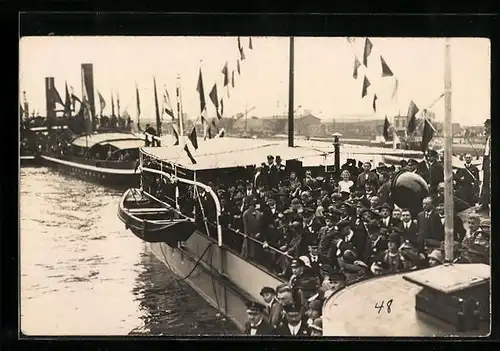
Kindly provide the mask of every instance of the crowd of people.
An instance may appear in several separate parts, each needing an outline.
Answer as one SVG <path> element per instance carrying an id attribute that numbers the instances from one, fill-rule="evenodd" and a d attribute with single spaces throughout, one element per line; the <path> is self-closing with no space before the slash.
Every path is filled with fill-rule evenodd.
<path id="1" fill-rule="evenodd" d="M 444 263 L 444 202 L 443 167 L 436 152 L 431 150 L 420 163 L 412 159 L 397 166 L 378 165 L 374 170 L 370 162 L 358 164 L 352 159 L 342 166 L 339 181 L 331 174 L 313 175 L 313 170 L 289 171 L 278 156 L 269 155 L 264 163 L 246 180 L 239 179 L 234 182 L 212 180 L 207 183 L 217 193 L 221 206 L 220 222 L 224 230 L 224 244 L 246 258 L 273 272 L 288 283 L 275 287 L 262 287 L 262 303 L 252 301 L 248 306 L 247 334 L 309 335 L 322 335 L 321 314 L 323 300 L 344 286 L 369 277 L 435 266 Z M 467 220 L 466 227 L 458 215 L 454 217 L 455 262 L 480 262 L 489 264 L 490 221 L 472 213 Z M 394 175 L 403 170 L 417 173 L 429 184 L 430 195 L 422 200 L 420 212 L 414 214 L 410 209 L 398 207 L 391 199 L 391 181 Z M 474 206 L 479 196 L 479 171 L 471 163 L 472 158 L 467 154 L 464 167 L 455 173 L 456 193 L 466 197 L 455 199 L 466 208 Z M 210 200 L 204 189 L 198 189 L 199 205 L 192 201 L 192 191 L 181 191 L 182 203 L 209 222 L 215 224 L 214 211 L 210 209 Z M 150 191 L 156 191 L 150 186 L 160 185 L 160 180 L 147 181 Z"/>

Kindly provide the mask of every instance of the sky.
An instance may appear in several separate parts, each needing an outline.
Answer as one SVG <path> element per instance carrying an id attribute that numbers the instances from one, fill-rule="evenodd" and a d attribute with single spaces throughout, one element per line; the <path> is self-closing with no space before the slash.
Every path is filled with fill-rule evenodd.
<path id="1" fill-rule="evenodd" d="M 287 114 L 288 96 L 289 39 L 285 37 L 252 37 L 253 50 L 249 50 L 249 37 L 240 38 L 246 57 L 241 63 L 241 76 L 236 71 L 236 61 L 239 55 L 236 37 L 51 37 L 23 37 L 20 41 L 20 97 L 25 90 L 31 109 L 45 115 L 45 98 L 44 77 L 54 77 L 57 89 L 64 100 L 65 82 L 73 87 L 76 95 L 81 96 L 81 63 L 93 63 L 96 100 L 96 110 L 99 112 L 97 90 L 106 100 L 105 115 L 111 112 L 111 94 L 119 94 L 122 113 L 126 109 L 135 120 L 136 116 L 135 86 L 139 89 L 141 104 L 141 118 L 154 119 L 153 77 L 156 78 L 160 107 L 162 103 L 163 90 L 167 88 L 174 110 L 176 105 L 176 83 L 180 83 L 183 110 L 193 120 L 200 115 L 199 97 L 196 88 L 199 71 L 201 67 L 209 117 L 215 116 L 215 110 L 207 94 L 216 82 L 219 98 L 224 95 L 224 116 L 229 117 L 255 107 L 250 114 L 261 117 Z M 406 114 L 411 99 L 421 110 L 428 107 L 444 90 L 444 64 L 445 40 L 441 38 L 369 38 L 374 45 L 366 66 L 360 67 L 357 80 L 352 77 L 355 54 L 362 61 L 365 38 L 355 38 L 352 45 L 343 37 L 318 38 L 310 37 L 296 37 L 294 59 L 295 109 L 298 116 L 308 110 L 321 119 L 344 118 L 381 118 L 399 113 Z M 481 125 L 490 115 L 490 42 L 484 38 L 452 38 L 451 45 L 452 120 L 463 125 Z M 235 88 L 224 88 L 222 69 L 227 61 L 230 75 L 235 70 Z M 444 99 L 440 99 L 432 108 L 438 121 L 444 120 Z M 381 77 L 380 55 L 394 73 L 394 77 Z M 361 98 L 362 82 L 365 75 L 371 83 L 366 97 Z M 377 94 L 377 113 L 372 110 L 373 94 Z"/>

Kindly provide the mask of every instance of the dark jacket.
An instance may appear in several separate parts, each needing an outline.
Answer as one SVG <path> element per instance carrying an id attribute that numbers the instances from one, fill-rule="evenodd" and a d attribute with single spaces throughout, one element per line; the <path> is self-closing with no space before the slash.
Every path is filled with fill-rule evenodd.
<path id="1" fill-rule="evenodd" d="M 288 326 L 287 320 L 286 319 L 279 323 L 278 325 L 275 329 L 275 334 L 281 336 L 291 336 L 290 330 Z M 310 332 L 307 324 L 307 320 L 303 319 L 301 323 L 301 325 L 298 332 L 296 336 L 310 336 Z"/>
<path id="2" fill-rule="evenodd" d="M 265 319 L 264 317 L 262 321 L 257 328 L 256 336 L 257 335 L 273 335 L 274 333 L 274 329 L 272 325 Z M 248 321 L 245 324 L 244 334 L 249 335 L 251 335 L 251 331 L 250 324 Z"/>
<path id="3" fill-rule="evenodd" d="M 428 239 L 440 242 L 444 241 L 444 232 L 440 217 L 434 210 L 431 213 L 429 218 L 425 218 L 425 212 L 421 211 L 417 216 L 417 226 L 419 246 Z"/>

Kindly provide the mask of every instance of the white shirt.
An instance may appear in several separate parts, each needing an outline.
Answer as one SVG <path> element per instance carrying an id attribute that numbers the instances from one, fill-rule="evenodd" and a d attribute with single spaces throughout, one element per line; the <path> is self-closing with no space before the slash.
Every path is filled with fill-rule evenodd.
<path id="1" fill-rule="evenodd" d="M 390 217 L 387 217 L 383 219 L 384 224 L 387 226 L 389 225 Z"/>
<path id="2" fill-rule="evenodd" d="M 353 181 L 350 180 L 346 181 L 342 181 L 344 180 L 340 181 L 339 180 L 338 186 L 339 184 L 340 192 L 346 192 L 350 193 L 350 188 L 354 185 Z"/>
<path id="3" fill-rule="evenodd" d="M 298 333 L 301 326 L 302 321 L 301 321 L 295 326 L 291 326 L 293 325 L 288 324 L 288 327 L 291 333 L 291 335 L 296 336 Z"/>
<path id="4" fill-rule="evenodd" d="M 409 229 L 409 226 L 410 228 L 412 222 L 410 221 L 406 222 L 403 222 L 403 224 L 405 229 Z"/>
<path id="5" fill-rule="evenodd" d="M 318 261 L 318 256 L 311 256 L 311 262 L 314 263 Z"/>
<path id="6" fill-rule="evenodd" d="M 261 319 L 257 324 L 253 325 L 250 326 L 250 335 L 256 335 L 257 329 L 260 324 L 261 324 L 263 319 Z"/>

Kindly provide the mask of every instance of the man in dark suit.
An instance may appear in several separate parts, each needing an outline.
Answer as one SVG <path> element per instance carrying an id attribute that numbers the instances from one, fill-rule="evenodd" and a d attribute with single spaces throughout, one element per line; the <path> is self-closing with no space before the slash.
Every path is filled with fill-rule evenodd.
<path id="1" fill-rule="evenodd" d="M 379 179 L 376 173 L 372 172 L 371 171 L 371 164 L 370 162 L 366 162 L 364 163 L 363 164 L 363 173 L 359 174 L 356 181 L 356 185 L 359 187 L 365 187 L 366 184 L 369 183 L 373 184 L 375 192 L 377 189 L 378 191 L 379 183 Z"/>
<path id="2" fill-rule="evenodd" d="M 285 179 L 286 175 L 286 167 L 283 163 L 282 165 L 282 160 L 280 156 L 278 155 L 276 155 L 275 159 L 276 173 L 276 177 L 277 179 L 276 184 L 278 184 Z"/>
<path id="3" fill-rule="evenodd" d="M 295 304 L 289 304 L 284 307 L 285 313 L 285 317 L 283 321 L 279 323 L 275 329 L 275 334 L 282 336 L 309 336 L 310 332 L 308 327 L 306 318 L 304 315 L 303 307 L 301 305 L 293 303 Z"/>
<path id="4" fill-rule="evenodd" d="M 465 236 L 466 232 L 462 219 L 457 215 L 455 213 L 454 218 L 453 224 L 454 236 L 454 240 L 457 242 L 462 242 Z M 436 211 L 438 214 L 440 218 L 441 223 L 443 232 L 444 234 L 445 222 L 444 203 L 441 202 L 436 205 Z"/>
<path id="5" fill-rule="evenodd" d="M 469 153 L 465 157 L 465 163 L 463 168 L 459 168 L 456 172 L 455 178 L 461 199 L 468 203 L 470 207 L 474 206 L 476 202 L 479 191 L 479 187 L 480 183 L 479 178 L 479 171 L 477 167 L 472 164 L 472 157 Z"/>
<path id="6" fill-rule="evenodd" d="M 274 327 L 278 324 L 281 319 L 282 314 L 283 310 L 283 306 L 280 304 L 276 298 L 276 293 L 274 289 L 270 287 L 263 287 L 260 292 L 260 294 L 265 302 L 265 311 L 268 320 L 270 324 Z"/>
<path id="7" fill-rule="evenodd" d="M 402 235 L 403 241 L 407 241 L 415 248 L 417 248 L 419 243 L 418 236 L 418 228 L 416 220 L 412 220 L 411 213 L 409 209 L 405 208 L 401 210 L 401 218 L 400 229 L 403 231 Z"/>
<path id="8" fill-rule="evenodd" d="M 440 216 L 436 211 L 431 197 L 427 197 L 423 199 L 423 210 L 417 216 L 417 223 L 418 233 L 419 247 L 425 246 L 431 248 L 439 247 L 440 242 L 444 240 L 444 233 L 442 225 Z"/>
<path id="9" fill-rule="evenodd" d="M 244 229 L 244 235 L 260 240 L 260 231 L 262 227 L 262 213 L 256 209 L 256 199 L 252 197 L 248 200 L 249 206 L 247 210 L 243 213 L 242 217 Z M 242 249 L 242 256 L 252 258 L 256 258 L 258 244 L 250 239 L 245 238 Z"/>
<path id="10" fill-rule="evenodd" d="M 273 335 L 274 329 L 270 323 L 264 317 L 264 312 L 265 306 L 259 303 L 255 302 L 251 302 L 247 304 L 247 313 L 248 319 L 245 324 L 245 328 L 244 333 L 247 335 Z"/>
<path id="11" fill-rule="evenodd" d="M 428 150 L 426 155 L 426 159 L 420 163 L 418 168 L 418 172 L 429 185 L 430 187 L 430 193 L 433 194 L 436 192 L 438 184 L 444 181 L 444 170 L 442 164 L 438 163 L 437 159 L 439 154 L 434 150 Z"/>

